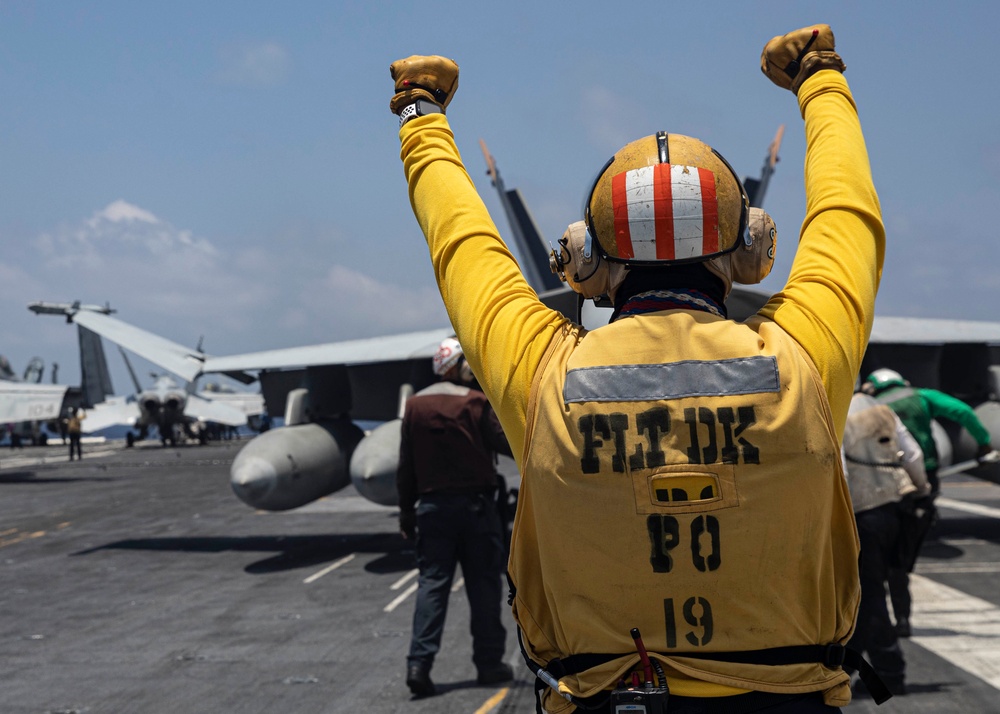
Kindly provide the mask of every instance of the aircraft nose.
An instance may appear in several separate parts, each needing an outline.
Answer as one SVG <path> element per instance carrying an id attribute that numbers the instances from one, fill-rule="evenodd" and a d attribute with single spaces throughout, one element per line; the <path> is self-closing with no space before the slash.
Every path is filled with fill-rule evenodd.
<path id="1" fill-rule="evenodd" d="M 252 456 L 245 458 L 237 458 L 231 468 L 231 486 L 235 494 L 246 504 L 255 507 L 277 488 L 278 474 L 274 466 L 269 460 Z"/>

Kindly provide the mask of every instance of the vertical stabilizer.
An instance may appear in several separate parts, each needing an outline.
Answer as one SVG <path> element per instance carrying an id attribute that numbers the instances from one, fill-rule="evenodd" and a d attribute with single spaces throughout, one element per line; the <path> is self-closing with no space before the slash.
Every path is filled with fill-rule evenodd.
<path id="1" fill-rule="evenodd" d="M 91 407 L 104 401 L 109 396 L 113 394 L 113 389 L 106 361 L 101 338 L 98 334 L 78 324 L 78 330 L 81 366 L 81 390 L 83 394 L 84 406 Z"/>
<path id="2" fill-rule="evenodd" d="M 779 152 L 784 130 L 784 125 L 780 125 L 770 145 L 762 167 L 760 176 L 756 178 L 746 177 L 743 182 L 748 195 L 750 205 L 756 207 L 762 207 L 765 194 L 771 177 L 779 160 Z"/>
<path id="3" fill-rule="evenodd" d="M 538 294 L 548 291 L 564 287 L 562 283 L 549 267 L 549 255 L 550 249 L 544 241 L 526 205 L 517 189 L 507 190 L 504 186 L 494 159 L 488 150 L 484 141 L 480 138 L 480 143 L 487 165 L 487 172 L 494 186 L 497 190 L 522 262 L 521 268 L 526 279 Z"/>

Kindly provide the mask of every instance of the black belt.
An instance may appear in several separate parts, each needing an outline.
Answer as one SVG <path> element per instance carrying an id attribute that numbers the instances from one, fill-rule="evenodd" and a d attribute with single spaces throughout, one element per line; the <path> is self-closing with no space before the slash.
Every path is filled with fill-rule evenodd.
<path id="1" fill-rule="evenodd" d="M 768 665 L 772 666 L 807 663 L 819 663 L 831 669 L 857 670 L 877 705 L 887 701 L 892 695 L 877 673 L 859 652 L 834 643 L 826 645 L 797 645 L 739 652 L 693 652 L 658 653 L 666 657 L 689 658 L 755 665 Z M 536 676 L 536 704 L 540 712 L 540 692 L 548 683 L 544 679 L 555 680 L 578 673 L 632 653 L 608 654 L 582 653 L 553 659 L 543 667 L 529 657 L 522 641 L 520 628 L 517 629 L 518 641 L 524 658 L 529 668 Z M 608 705 L 609 693 L 604 693 L 585 698 L 572 696 L 571 700 L 578 708 L 589 711 L 599 711 Z M 720 700 L 720 706 L 727 706 L 736 702 L 731 696 Z M 751 712 L 756 709 L 724 709 L 725 712 Z M 755 703 L 750 701 L 758 709 L 765 705 Z M 799 695 L 777 695 L 783 697 L 794 697 Z M 705 714 L 709 714 L 713 710 L 705 709 Z M 760 695 L 767 694 L 762 692 L 754 692 Z"/>

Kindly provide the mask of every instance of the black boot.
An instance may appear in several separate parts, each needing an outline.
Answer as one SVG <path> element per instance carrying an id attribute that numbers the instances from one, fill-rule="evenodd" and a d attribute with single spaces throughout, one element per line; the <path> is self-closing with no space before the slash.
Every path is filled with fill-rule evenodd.
<path id="1" fill-rule="evenodd" d="M 435 687 L 429 676 L 430 666 L 429 664 L 418 662 L 413 662 L 408 664 L 407 668 L 406 683 L 413 695 L 417 697 L 432 696 L 436 691 Z"/>
<path id="2" fill-rule="evenodd" d="M 503 662 L 499 662 L 495 664 L 483 667 L 478 669 L 477 684 L 482 685 L 489 685 L 509 681 L 513 679 L 513 671 L 510 665 Z"/>

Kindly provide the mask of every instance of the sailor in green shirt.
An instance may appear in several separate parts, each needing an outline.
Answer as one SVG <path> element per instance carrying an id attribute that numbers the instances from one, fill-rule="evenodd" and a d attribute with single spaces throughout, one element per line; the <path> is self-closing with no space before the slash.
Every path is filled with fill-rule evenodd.
<path id="1" fill-rule="evenodd" d="M 969 404 L 938 390 L 912 387 L 898 372 L 887 368 L 880 368 L 871 373 L 862 386 L 863 391 L 874 396 L 878 401 L 891 407 L 920 445 L 924 455 L 924 465 L 934 495 L 940 488 L 937 472 L 939 466 L 938 455 L 931 428 L 931 420 L 941 418 L 961 424 L 973 437 L 978 445 L 977 458 L 981 458 L 993 451 L 990 434 Z"/>

